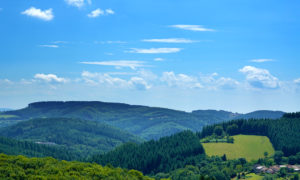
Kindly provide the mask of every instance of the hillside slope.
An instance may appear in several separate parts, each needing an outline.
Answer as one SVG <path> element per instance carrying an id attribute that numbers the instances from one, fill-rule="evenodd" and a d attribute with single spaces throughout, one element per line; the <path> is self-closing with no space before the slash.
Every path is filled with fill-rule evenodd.
<path id="1" fill-rule="evenodd" d="M 111 127 L 111 126 L 95 122 L 76 119 L 64 118 L 40 118 L 21 122 L 15 125 L 7 127 L 0 129 L 0 133 L 2 136 L 42 143 L 43 144 L 47 144 L 55 146 L 60 145 L 73 151 L 80 152 L 86 155 L 102 152 L 106 152 L 123 143 L 128 142 L 141 142 L 141 140 L 133 135 L 118 129 Z"/>

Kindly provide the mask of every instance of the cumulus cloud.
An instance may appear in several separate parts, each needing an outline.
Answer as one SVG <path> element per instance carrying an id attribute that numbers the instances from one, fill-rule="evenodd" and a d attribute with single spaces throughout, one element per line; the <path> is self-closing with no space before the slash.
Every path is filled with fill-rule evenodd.
<path id="1" fill-rule="evenodd" d="M 125 88 L 141 90 L 146 90 L 151 88 L 151 85 L 148 84 L 146 80 L 141 77 L 132 77 L 128 80 L 116 77 L 112 77 L 112 76 L 106 73 L 93 73 L 86 71 L 85 70 L 82 74 L 82 77 L 85 82 L 91 85 L 102 85 L 110 87 L 121 88 Z"/>
<path id="2" fill-rule="evenodd" d="M 201 32 L 210 31 L 215 31 L 214 29 L 204 28 L 203 26 L 199 25 L 187 25 L 179 24 L 177 25 L 171 25 L 170 27 L 181 29 L 185 30 L 196 31 L 203 31 Z"/>
<path id="3" fill-rule="evenodd" d="M 26 10 L 21 13 L 22 14 L 33 17 L 38 18 L 43 20 L 48 21 L 52 20 L 54 17 L 53 12 L 52 14 L 52 10 L 51 8 L 46 10 L 44 10 L 38 9 L 34 7 L 30 7 L 30 8 Z"/>
<path id="4" fill-rule="evenodd" d="M 203 86 L 201 85 L 196 77 L 189 76 L 185 74 L 175 74 L 175 73 L 171 71 L 172 72 L 163 72 L 163 74 L 161 78 L 161 81 L 167 84 L 168 86 L 173 87 L 188 88 L 202 88 Z"/>
<path id="5" fill-rule="evenodd" d="M 154 54 L 169 53 L 176 53 L 181 51 L 183 49 L 179 48 L 154 48 L 146 49 L 132 48 L 132 50 L 127 52 L 132 53 L 148 54 Z"/>
<path id="6" fill-rule="evenodd" d="M 91 18 L 95 18 L 101 15 L 111 15 L 115 13 L 112 9 L 109 9 L 103 10 L 99 8 L 95 10 L 90 12 L 87 16 Z"/>
<path id="7" fill-rule="evenodd" d="M 105 66 L 113 66 L 117 68 L 128 67 L 132 69 L 135 69 L 139 67 L 144 67 L 146 66 L 144 61 L 138 61 L 124 60 L 121 60 L 117 61 L 108 61 L 92 62 L 79 62 L 82 64 L 100 65 Z"/>
<path id="8" fill-rule="evenodd" d="M 41 47 L 55 48 L 59 48 L 59 46 L 57 45 L 38 45 Z"/>
<path id="9" fill-rule="evenodd" d="M 150 42 L 165 43 L 191 43 L 198 42 L 193 40 L 182 38 L 169 38 L 167 39 L 144 39 L 141 41 L 146 42 Z"/>
<path id="10" fill-rule="evenodd" d="M 67 82 L 67 79 L 59 77 L 56 76 L 58 75 L 52 74 L 44 74 L 40 73 L 42 74 L 35 74 L 34 78 L 37 80 L 43 80 L 41 81 L 50 82 L 48 83 L 52 82 L 63 83 Z"/>
<path id="11" fill-rule="evenodd" d="M 268 62 L 275 61 L 272 59 L 254 59 L 249 61 L 253 62 L 258 63 Z"/>
<path id="12" fill-rule="evenodd" d="M 265 69 L 262 69 L 251 66 L 246 66 L 239 70 L 239 71 L 244 74 L 246 75 L 246 79 L 249 84 L 253 87 L 256 88 L 268 88 L 272 89 L 279 88 L 280 84 L 279 80 L 275 77 L 272 75 L 271 75 L 269 71 Z"/>
<path id="13" fill-rule="evenodd" d="M 232 89 L 237 88 L 240 83 L 237 81 L 231 78 L 225 77 L 217 77 L 219 76 L 217 72 L 207 75 L 200 75 L 200 82 L 206 87 L 204 88 L 214 90 L 221 89 Z"/>

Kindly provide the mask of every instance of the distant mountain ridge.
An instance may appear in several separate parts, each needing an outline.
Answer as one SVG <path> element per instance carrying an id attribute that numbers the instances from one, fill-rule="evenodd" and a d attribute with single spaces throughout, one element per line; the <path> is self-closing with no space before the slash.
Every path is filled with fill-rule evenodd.
<path id="1" fill-rule="evenodd" d="M 242 118 L 269 118 L 274 119 L 279 118 L 285 113 L 280 111 L 258 111 L 246 114 L 233 113 L 228 111 L 204 110 L 197 110 L 190 113 L 188 112 L 181 111 L 164 108 L 143 106 L 139 105 L 132 105 L 121 103 L 111 103 L 95 101 L 52 101 L 48 102 L 39 102 L 31 103 L 25 108 L 18 110 L 4 112 L 0 113 L 0 126 L 1 126 L 1 121 L 3 120 L 2 127 L 16 122 L 12 120 L 27 120 L 31 118 L 52 117 L 79 118 L 79 119 L 95 121 L 105 123 L 124 130 L 139 136 L 145 139 L 157 139 L 161 137 L 169 135 L 185 130 L 199 131 L 206 125 Z M 1 117 L 6 117 L 4 120 Z"/>

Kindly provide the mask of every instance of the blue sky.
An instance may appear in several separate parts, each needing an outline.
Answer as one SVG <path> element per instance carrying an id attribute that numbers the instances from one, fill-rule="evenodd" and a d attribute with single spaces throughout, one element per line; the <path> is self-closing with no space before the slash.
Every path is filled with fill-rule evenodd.
<path id="1" fill-rule="evenodd" d="M 300 110 L 300 35 L 300 13 L 298 9 L 300 2 L 296 1 L 246 0 L 211 1 L 193 0 L 184 1 L 180 0 L 111 0 L 107 1 L 97 0 L 23 0 L 0 1 L 0 107 L 21 108 L 34 101 L 57 100 L 95 100 L 165 107 L 188 111 L 199 109 L 222 109 L 237 112 L 248 112 L 260 109 L 295 111 Z"/>

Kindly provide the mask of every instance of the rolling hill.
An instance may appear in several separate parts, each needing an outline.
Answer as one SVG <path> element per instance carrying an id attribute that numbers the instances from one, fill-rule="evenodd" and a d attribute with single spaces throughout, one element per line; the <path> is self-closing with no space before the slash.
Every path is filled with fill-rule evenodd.
<path id="1" fill-rule="evenodd" d="M 203 126 L 226 121 L 237 118 L 254 118 L 268 117 L 272 118 L 281 116 L 282 112 L 265 111 L 246 114 L 246 115 L 226 111 L 204 110 L 199 110 L 191 112 L 192 113 L 187 112 L 163 108 L 134 105 L 130 105 L 121 103 L 110 103 L 94 101 L 69 101 L 65 102 L 59 101 L 57 102 L 53 101 L 51 102 L 38 102 L 29 104 L 28 107 L 18 110 L 4 112 L 0 113 L 0 127 L 3 127 L 15 124 L 22 120 L 27 120 L 33 118 L 55 117 L 76 118 L 93 121 L 102 122 L 127 131 L 140 137 L 147 140 L 154 139 L 169 135 L 185 130 L 200 131 Z"/>
<path id="2" fill-rule="evenodd" d="M 55 146 L 61 146 L 69 150 L 77 152 L 81 154 L 86 157 L 91 154 L 96 153 L 102 152 L 106 152 L 123 143 L 128 142 L 141 142 L 142 140 L 131 134 L 108 125 L 95 122 L 91 121 L 87 121 L 78 119 L 62 118 L 39 118 L 37 119 L 33 119 L 26 121 L 21 122 L 15 125 L 7 127 L 0 129 L 0 133 L 2 136 L 9 137 L 21 140 L 25 140 L 41 144 L 45 144 Z"/>

